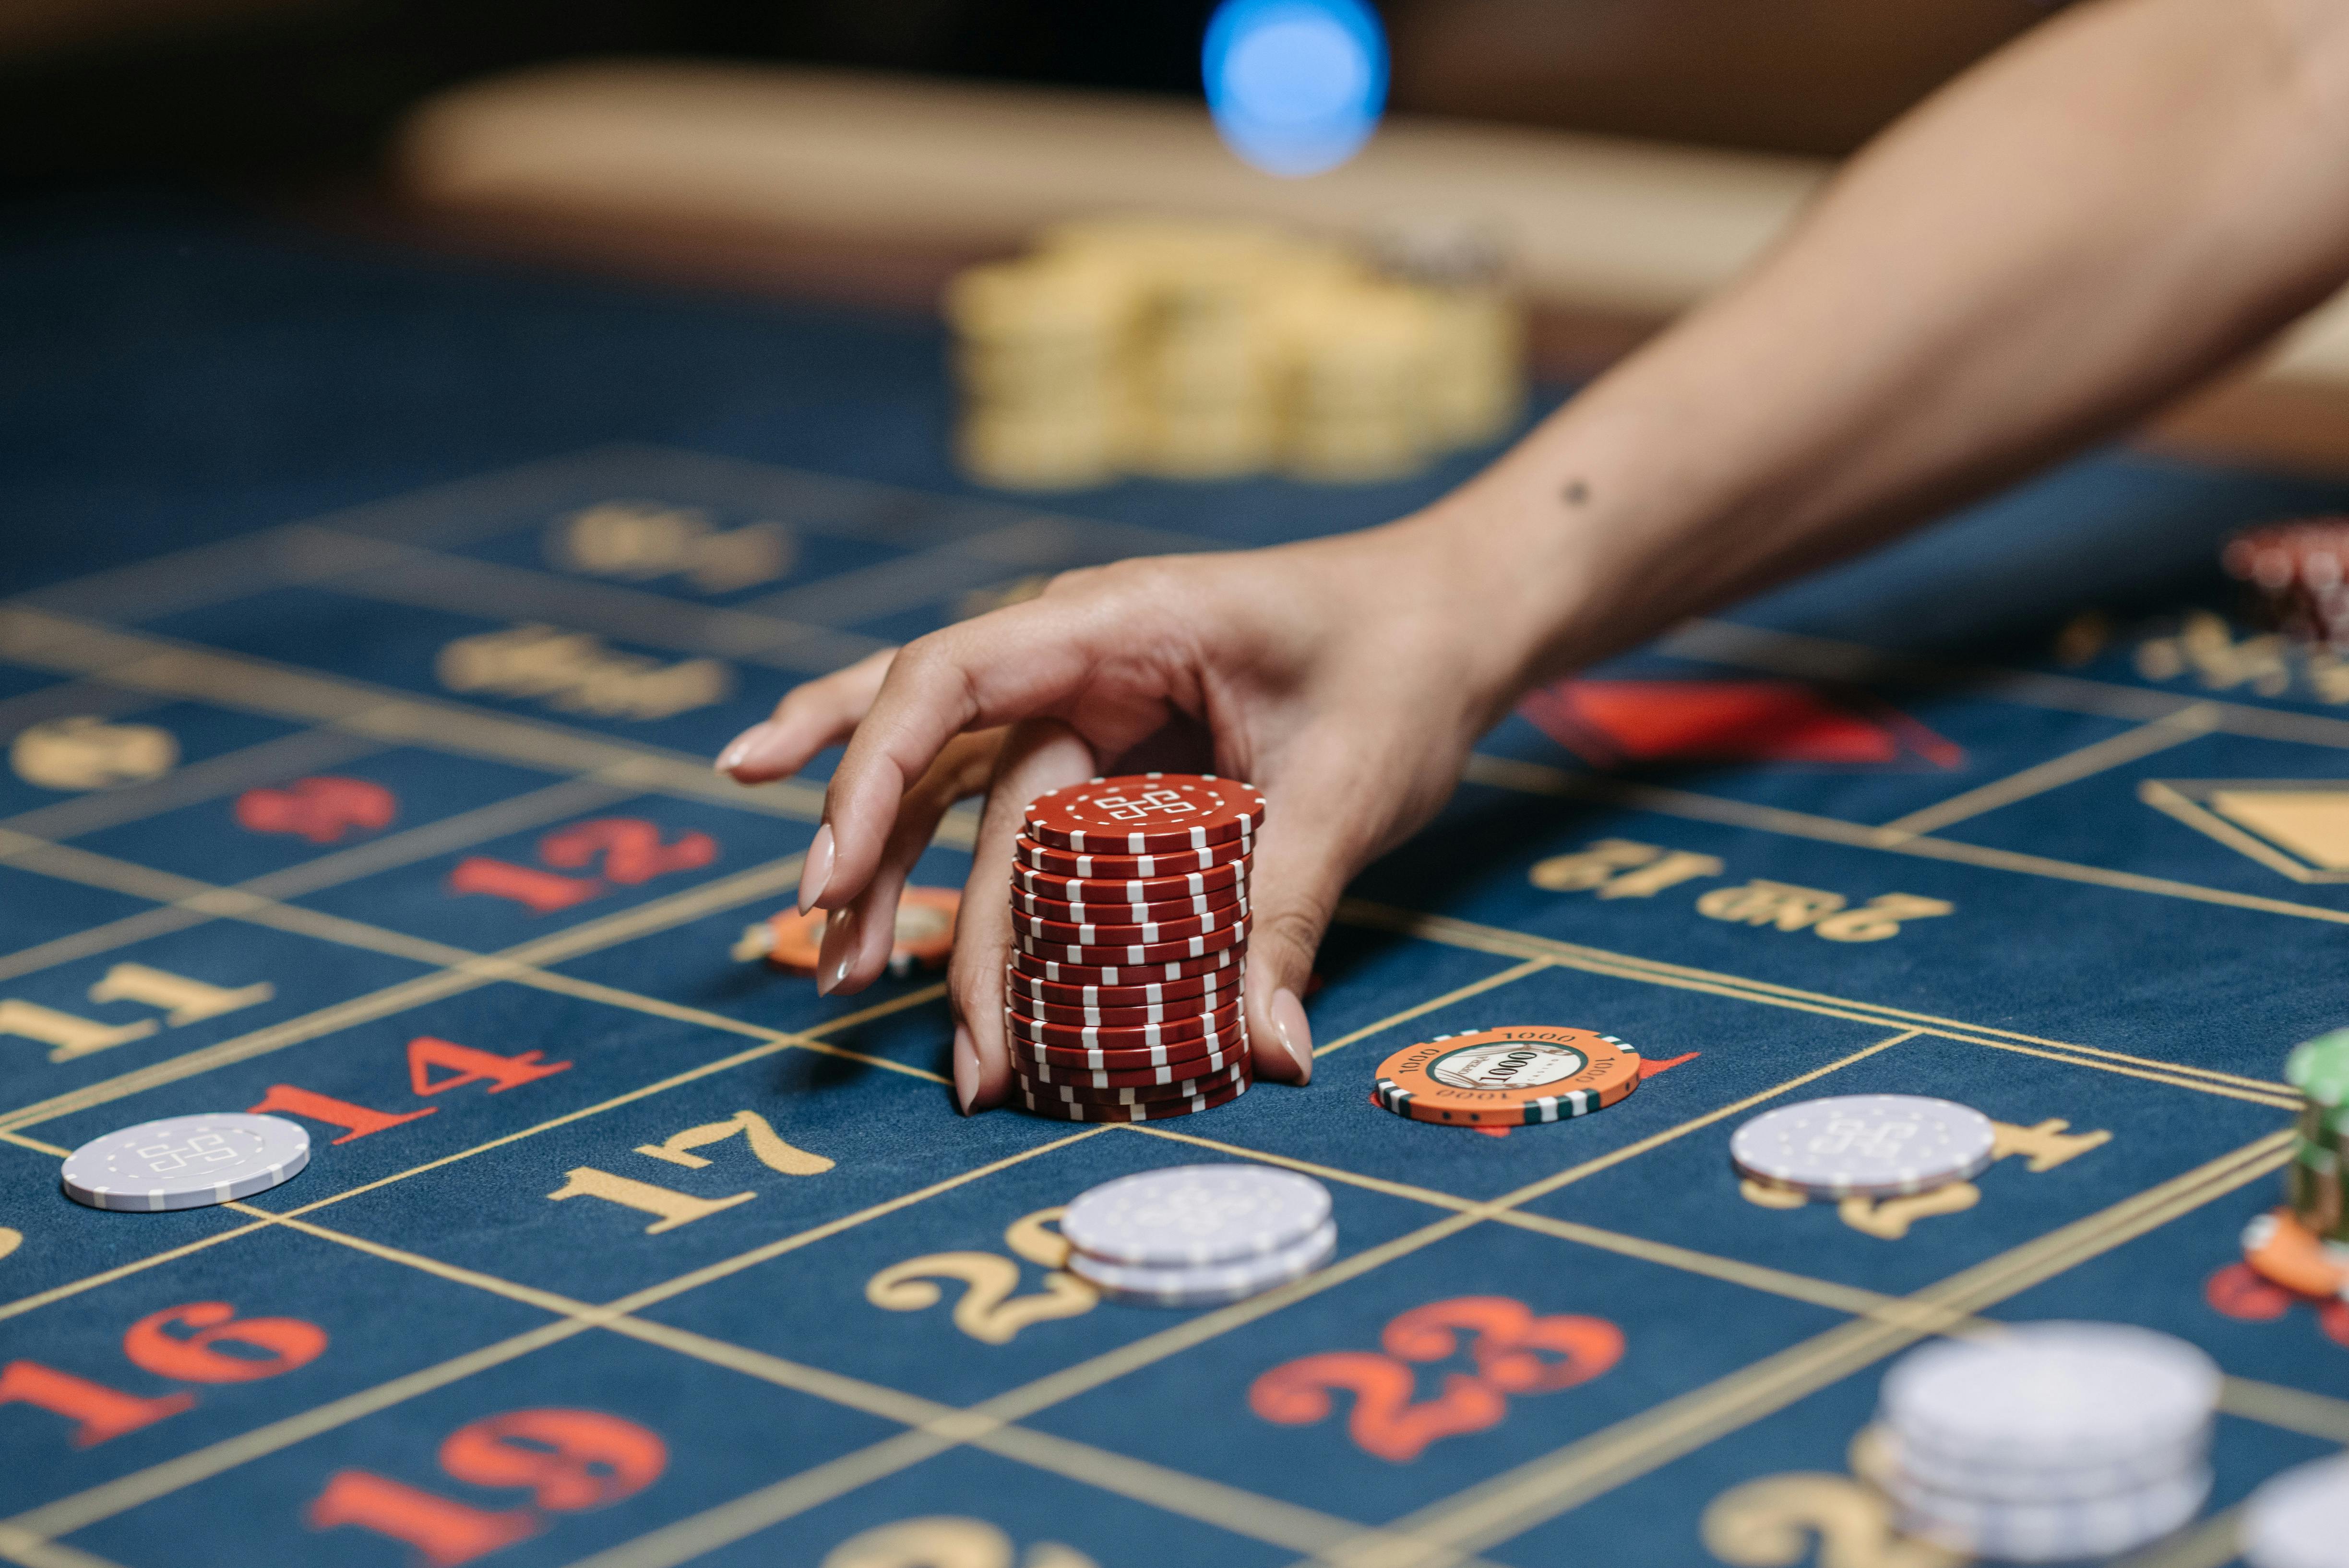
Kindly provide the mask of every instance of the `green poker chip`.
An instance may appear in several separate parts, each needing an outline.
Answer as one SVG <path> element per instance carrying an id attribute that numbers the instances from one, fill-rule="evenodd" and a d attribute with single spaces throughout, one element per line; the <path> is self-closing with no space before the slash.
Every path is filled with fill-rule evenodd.
<path id="1" fill-rule="evenodd" d="M 2349 1103 L 2349 1029 L 2337 1029 L 2296 1046 L 2286 1061 L 2284 1077 L 2289 1083 L 2303 1094 L 2309 1101 L 2332 1112 Z"/>

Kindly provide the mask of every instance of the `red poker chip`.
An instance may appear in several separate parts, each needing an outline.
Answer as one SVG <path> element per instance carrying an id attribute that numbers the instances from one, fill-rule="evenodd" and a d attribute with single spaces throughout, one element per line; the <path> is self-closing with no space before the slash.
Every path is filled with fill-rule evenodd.
<path id="1" fill-rule="evenodd" d="M 1040 1069 L 1032 1074 L 1015 1065 L 1015 1077 L 1023 1091 L 1040 1098 L 1089 1105 L 1155 1103 L 1191 1098 L 1250 1079 L 1253 1072 L 1243 1063 L 1235 1063 L 1226 1067 L 1166 1081 L 1155 1081 L 1145 1076 L 1133 1083 L 1108 1083 L 1094 1081 L 1111 1075 Z"/>
<path id="2" fill-rule="evenodd" d="M 1192 897 L 1146 903 L 1118 902 L 1071 903 L 1029 893 L 1015 887 L 1010 901 L 1015 916 L 1071 924 L 1127 924 L 1159 923 L 1199 916 L 1231 917 L 1248 909 L 1244 889 L 1236 884 Z"/>
<path id="3" fill-rule="evenodd" d="M 1013 914 L 1013 931 L 1036 944 L 1109 947 L 1154 946 L 1226 933 L 1247 926 L 1247 915 L 1237 903 L 1223 910 L 1203 914 L 1187 914 L 1167 921 L 1143 924 L 1095 923 L 1074 924 L 1025 913 Z"/>
<path id="4" fill-rule="evenodd" d="M 1071 851 L 1139 855 L 1196 849 L 1252 836 L 1265 818 L 1265 798 L 1250 785 L 1216 777 L 1154 772 L 1103 778 L 1044 792 L 1028 804 L 1025 815 L 1027 834 L 1040 843 Z"/>
<path id="5" fill-rule="evenodd" d="M 1185 980 L 1221 970 L 1237 970 L 1245 948 L 1232 947 L 1197 958 L 1175 962 L 1108 965 L 1077 965 L 1032 954 L 1015 945 L 1010 957 L 1014 972 L 1023 976 L 1063 985 L 1123 987 L 1144 986 L 1155 982 Z"/>
<path id="6" fill-rule="evenodd" d="M 1206 1042 L 1190 1041 L 1159 1050 L 1092 1051 L 1041 1045 L 1014 1038 L 1007 1042 L 1014 1069 L 1057 1081 L 1076 1081 L 1085 1073 L 1140 1074 L 1143 1077 L 1131 1080 L 1113 1078 L 1106 1081 L 1173 1081 L 1206 1075 L 1252 1059 L 1247 1040 L 1225 1035 L 1216 1049 L 1191 1050 Z"/>
<path id="7" fill-rule="evenodd" d="M 1075 852 L 1040 843 L 1024 832 L 1015 840 L 1015 857 L 1019 867 L 1088 881 L 1152 880 L 1229 867 L 1245 873 L 1254 849 L 1254 835 L 1237 838 L 1216 845 L 1157 854 Z"/>
<path id="8" fill-rule="evenodd" d="M 1026 1011 L 1028 1002 L 1076 1010 L 1176 1009 L 1186 1005 L 1203 1005 L 1209 1010 L 1220 1005 L 1213 999 L 1225 995 L 1238 995 L 1245 972 L 1244 963 L 1187 977 L 1143 983 L 1106 984 L 1059 981 L 1022 972 L 1016 959 L 1006 969 L 1007 994 Z"/>
<path id="9" fill-rule="evenodd" d="M 1067 965 L 1095 968 L 1150 965 L 1203 960 L 1244 945 L 1250 932 L 1250 922 L 1244 920 L 1224 930 L 1165 942 L 1116 945 L 1046 942 L 1014 932 L 1014 949 L 1019 955 Z"/>
<path id="10" fill-rule="evenodd" d="M 1245 1078 L 1238 1082 L 1216 1091 L 1185 1099 L 1109 1105 L 1063 1101 L 1043 1098 L 1022 1087 L 1019 1090 L 1019 1102 L 1032 1114 L 1062 1120 L 1099 1122 L 1133 1122 L 1164 1119 L 1210 1109 L 1231 1102 L 1245 1092 L 1252 1080 Z"/>
<path id="11" fill-rule="evenodd" d="M 1189 1020 L 1226 1009 L 1237 1004 L 1237 990 L 1228 987 L 1155 1005 L 1108 1007 L 1048 1003 L 1030 995 L 1012 995 L 1007 999 L 1025 1019 L 1035 1024 L 1100 1028 L 1130 1028 Z"/>
<path id="12" fill-rule="evenodd" d="M 1221 1009 L 1164 1023 L 1126 1026 L 1103 1026 L 1049 1023 L 1024 1016 L 1014 1008 L 1007 1008 L 1006 1020 L 1009 1034 L 1020 1039 L 1053 1046 L 1121 1051 L 1199 1045 L 1204 1040 L 1237 1038 L 1239 1006 L 1236 995 Z"/>
<path id="13" fill-rule="evenodd" d="M 1148 904 L 1185 901 L 1237 889 L 1245 891 L 1247 865 L 1235 862 L 1177 875 L 1138 878 L 1081 877 L 1037 870 L 1021 863 L 1011 868 L 1015 894 L 1025 893 L 1038 898 L 1091 906 L 1096 903 Z"/>

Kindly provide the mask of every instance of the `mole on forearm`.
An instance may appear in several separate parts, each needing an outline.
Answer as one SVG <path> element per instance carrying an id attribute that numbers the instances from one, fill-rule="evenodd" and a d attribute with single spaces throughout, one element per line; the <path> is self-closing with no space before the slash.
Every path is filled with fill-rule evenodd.
<path id="1" fill-rule="evenodd" d="M 1585 481 L 1578 478 L 1570 480 L 1566 484 L 1561 493 L 1563 500 L 1569 506 L 1578 507 L 1586 503 L 1589 498 L 1589 490 Z"/>

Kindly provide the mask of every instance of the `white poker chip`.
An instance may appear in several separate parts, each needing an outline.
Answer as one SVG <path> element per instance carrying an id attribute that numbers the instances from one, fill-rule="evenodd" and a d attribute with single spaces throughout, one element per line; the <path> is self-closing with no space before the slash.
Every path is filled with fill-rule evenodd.
<path id="1" fill-rule="evenodd" d="M 1896 1491 L 1898 1527 L 1903 1535 L 1934 1542 L 1976 1557 L 2018 1563 L 2059 1563 L 2129 1552 L 2169 1534 L 2194 1518 L 2209 1497 L 2213 1479 L 2209 1467 L 2196 1467 L 2187 1472 L 2121 1492 L 2026 1503 L 1957 1499 L 1905 1486 Z"/>
<path id="2" fill-rule="evenodd" d="M 2085 1466 L 2153 1463 L 2206 1439 L 2215 1418 L 2222 1375 L 2209 1355 L 2182 1339 L 2128 1325 L 2047 1321 L 2018 1326 L 1991 1337 L 1938 1342 L 1909 1353 L 1886 1374 L 1879 1391 L 1879 1417 L 1895 1435 L 1904 1466 L 1926 1454 L 1937 1478 L 1954 1472 L 1974 1478 L 1969 1489 L 1994 1494 L 2027 1471 L 2069 1471 Z"/>
<path id="3" fill-rule="evenodd" d="M 1315 1232 L 1330 1219 L 1331 1199 L 1322 1184 L 1300 1174 L 1269 1166 L 1233 1163 L 1176 1166 L 1143 1172 L 1092 1187 L 1069 1205 L 1061 1221 L 1061 1232 L 1079 1252 L 1107 1264 L 1133 1265 L 1204 1265 L 1245 1260 L 1279 1252 Z"/>
<path id="4" fill-rule="evenodd" d="M 1889 1196 L 1926 1191 L 1977 1174 L 1992 1161 L 1996 1133 L 1992 1119 L 1974 1109 L 1944 1099 L 1908 1095 L 1857 1095 L 1817 1099 L 1764 1113 L 1740 1126 L 1731 1141 L 1732 1161 L 1749 1177 L 1819 1197 Z"/>
<path id="5" fill-rule="evenodd" d="M 310 1136 L 301 1125 L 279 1117 L 244 1113 L 214 1113 L 164 1118 L 112 1132 L 85 1143 L 67 1157 L 60 1171 L 63 1189 L 71 1199 L 92 1208 L 120 1211 L 171 1211 L 223 1203 L 276 1187 L 301 1172 L 309 1160 Z"/>
<path id="6" fill-rule="evenodd" d="M 2023 1468 L 1943 1452 L 1919 1443 L 1904 1442 L 1888 1425 L 1878 1427 L 1900 1479 L 1930 1491 L 2003 1503 L 2032 1504 L 2123 1492 L 2179 1476 L 2208 1464 L 2213 1433 L 2209 1426 L 2199 1427 L 2183 1439 L 2115 1457 L 2085 1459 L 2046 1468 Z"/>
<path id="7" fill-rule="evenodd" d="M 2349 1455 L 2341 1455 L 2296 1467 L 2267 1480 L 2252 1493 L 2245 1505 L 2239 1534 L 2242 1556 L 2249 1568 L 2349 1568 Z"/>
<path id="8" fill-rule="evenodd" d="M 1326 1222 L 1300 1241 L 1277 1253 L 1239 1262 L 1207 1265 L 1162 1267 L 1111 1264 L 1073 1252 L 1068 1264 L 1070 1271 L 1095 1284 L 1108 1298 L 1131 1304 L 1178 1307 L 1220 1305 L 1250 1297 L 1308 1274 L 1329 1261 L 1336 1251 L 1337 1233 L 1334 1222 Z"/>

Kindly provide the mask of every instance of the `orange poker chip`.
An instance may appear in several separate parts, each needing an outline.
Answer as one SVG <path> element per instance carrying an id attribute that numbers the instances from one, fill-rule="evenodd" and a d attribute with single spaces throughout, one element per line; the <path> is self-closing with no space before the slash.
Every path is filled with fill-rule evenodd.
<path id="1" fill-rule="evenodd" d="M 2256 1217 L 2244 1230 L 2242 1240 L 2244 1257 L 2251 1269 L 2269 1281 L 2304 1296 L 2330 1298 L 2349 1289 L 2349 1264 L 2328 1252 L 2323 1242 L 2287 1207 Z"/>
<path id="2" fill-rule="evenodd" d="M 900 892 L 889 969 L 900 976 L 917 967 L 942 967 L 950 956 L 960 895 L 955 890 L 909 885 Z M 737 961 L 762 958 L 775 967 L 796 973 L 812 974 L 817 965 L 828 915 L 823 909 L 802 913 L 788 908 L 746 928 L 732 951 Z"/>
<path id="3" fill-rule="evenodd" d="M 1380 1066 L 1375 1094 L 1381 1108 L 1413 1119 L 1454 1125 L 1512 1126 L 1559 1120 L 1589 1113 L 1619 1101 L 1638 1088 L 1641 1061 L 1636 1050 L 1615 1037 L 1587 1030 L 1548 1026 L 1527 1026 L 1441 1036 L 1393 1054 Z"/>

